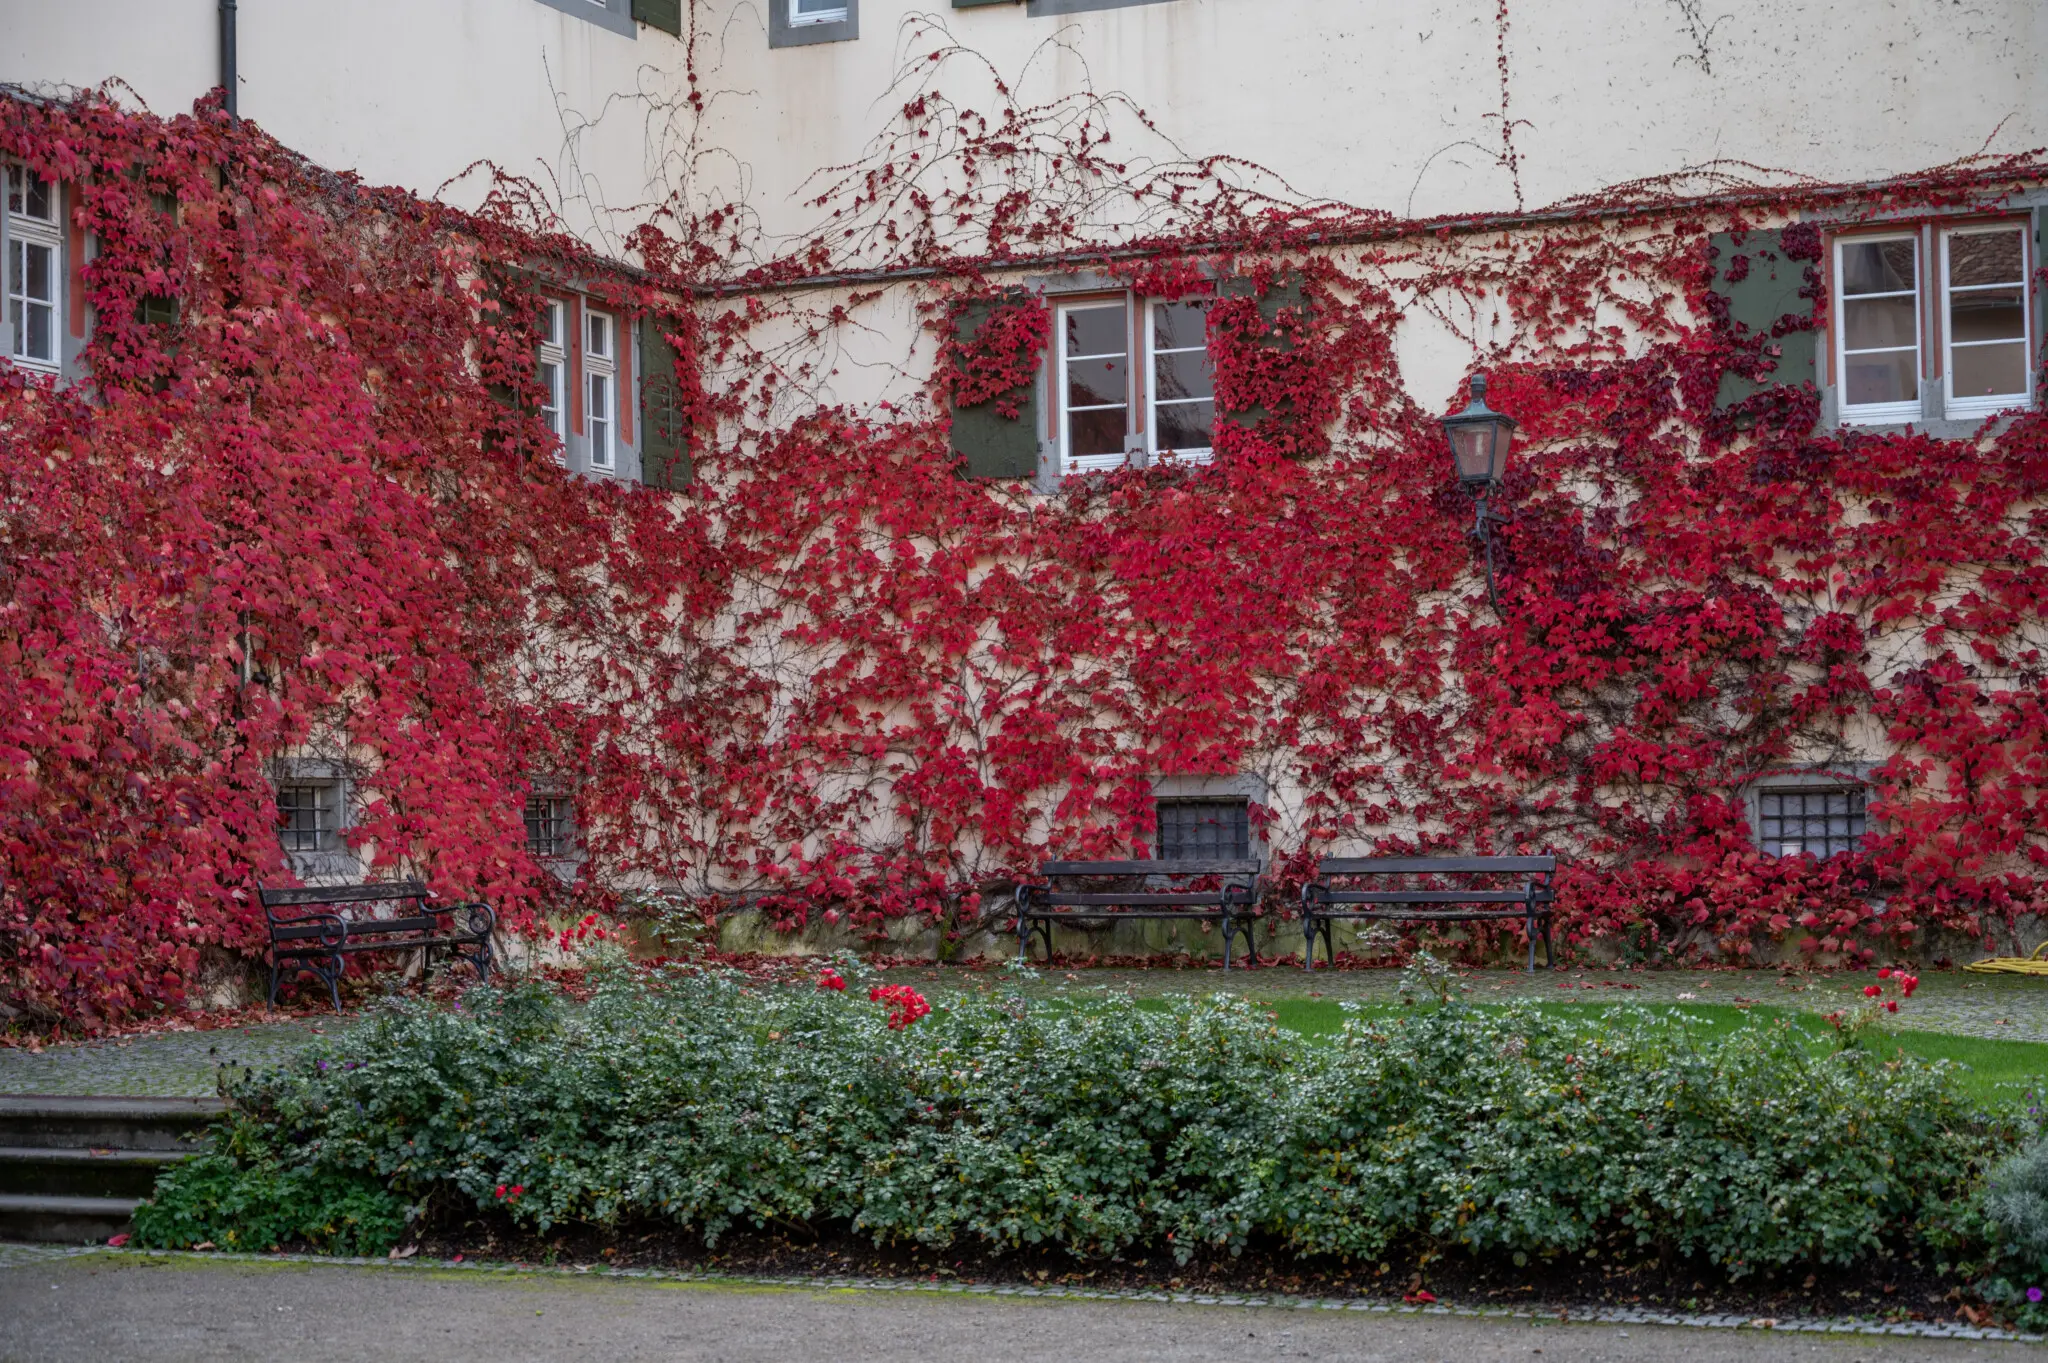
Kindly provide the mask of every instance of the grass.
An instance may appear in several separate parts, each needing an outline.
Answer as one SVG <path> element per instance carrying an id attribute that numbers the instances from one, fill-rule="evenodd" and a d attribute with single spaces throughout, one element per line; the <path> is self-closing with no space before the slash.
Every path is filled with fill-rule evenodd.
<path id="1" fill-rule="evenodd" d="M 1975 1038 L 1942 1033 L 1903 1030 L 1879 1034 L 1870 1044 L 1892 1046 L 1923 1059 L 1952 1061 L 1960 1068 L 1959 1087 L 1979 1103 L 2003 1105 L 2048 1088 L 2048 1044 Z M 1835 1031 L 1822 1018 L 1810 1012 L 1769 1006 L 1743 1008 L 1717 1004 L 1647 1005 L 1675 1009 L 1697 1026 L 1703 1038 L 1729 1034 L 1756 1017 L 1788 1020 L 1816 1051 L 1831 1049 L 1838 1043 Z M 1352 1012 L 1336 1001 L 1292 998 L 1261 1002 L 1280 1027 L 1310 1037 L 1336 1034 Z M 1530 1005 L 1551 1016 L 1596 1019 L 1613 1008 L 1612 1004 L 1542 1002 Z M 1399 1013 L 1403 1006 L 1392 1004 L 1355 1004 L 1356 1013 L 1370 1016 Z M 1166 1007 L 1165 1000 L 1139 1000 L 1139 1007 Z M 1505 1005 L 1475 1004 L 1474 1008 L 1497 1008 Z"/>

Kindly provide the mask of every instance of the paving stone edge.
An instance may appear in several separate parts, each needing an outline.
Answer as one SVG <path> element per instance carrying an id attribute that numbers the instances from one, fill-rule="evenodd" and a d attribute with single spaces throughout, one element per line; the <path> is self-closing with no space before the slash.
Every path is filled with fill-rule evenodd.
<path id="1" fill-rule="evenodd" d="M 1895 1322 L 1856 1318 L 1772 1319 L 1723 1314 L 1668 1313 L 1636 1309 L 1580 1307 L 1546 1311 L 1504 1306 L 1424 1305 L 1360 1298 L 1327 1298 L 1083 1288 L 1055 1285 L 969 1284 L 846 1276 L 773 1276 L 592 1265 L 548 1266 L 498 1261 L 369 1258 L 299 1254 L 253 1254 L 30 1244 L 0 1242 L 0 1270 L 87 1255 L 160 1258 L 210 1262 L 297 1263 L 405 1270 L 459 1271 L 812 1289 L 923 1293 L 953 1296 L 1009 1296 L 1044 1299 L 1128 1301 L 1285 1310 L 1345 1311 L 1395 1315 L 1437 1315 L 1582 1324 L 1649 1325 L 1685 1328 L 1942 1338 L 2031 1343 L 2048 1342 L 2048 1336 L 1949 1323 Z"/>

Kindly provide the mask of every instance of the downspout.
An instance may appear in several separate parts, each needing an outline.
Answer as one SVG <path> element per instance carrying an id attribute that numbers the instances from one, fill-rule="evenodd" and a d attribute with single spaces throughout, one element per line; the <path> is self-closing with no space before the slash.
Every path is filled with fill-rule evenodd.
<path id="1" fill-rule="evenodd" d="M 231 119 L 238 118 L 236 32 L 236 0 L 219 0 L 220 82 L 224 92 L 224 109 Z"/>

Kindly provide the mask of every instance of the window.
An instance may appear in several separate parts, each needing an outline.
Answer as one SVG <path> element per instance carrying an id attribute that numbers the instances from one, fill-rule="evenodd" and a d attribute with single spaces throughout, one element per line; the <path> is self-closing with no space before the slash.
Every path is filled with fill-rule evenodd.
<path id="1" fill-rule="evenodd" d="M 332 782 L 288 782 L 277 786 L 277 810 L 281 844 L 287 853 L 332 852 L 339 847 L 339 788 Z"/>
<path id="2" fill-rule="evenodd" d="M 1206 859 L 1246 859 L 1252 854 L 1247 800 L 1241 799 L 1162 799 L 1156 803 L 1157 851 L 1161 860 Z"/>
<path id="3" fill-rule="evenodd" d="M 586 316 L 585 359 L 585 433 L 589 441 L 590 463 L 593 468 L 608 471 L 615 468 L 616 390 L 616 334 L 612 318 L 602 313 L 588 312 Z"/>
<path id="4" fill-rule="evenodd" d="M 1142 363 L 1132 366 L 1132 299 L 1096 297 L 1061 303 L 1056 306 L 1055 349 L 1057 432 L 1060 473 L 1082 473 L 1122 467 L 1133 454 L 1205 462 L 1210 458 L 1214 417 L 1213 369 L 1207 350 L 1207 300 L 1134 300 L 1138 316 L 1143 318 Z"/>
<path id="5" fill-rule="evenodd" d="M 1214 417 L 1213 372 L 1207 349 L 1207 299 L 1150 303 L 1147 442 L 1148 453 L 1206 462 L 1210 458 Z"/>
<path id="6" fill-rule="evenodd" d="M 542 413 L 557 442 L 556 459 L 562 461 L 566 429 L 565 406 L 567 359 L 564 347 L 564 304 L 555 300 L 545 300 L 545 329 L 539 353 L 539 377 L 544 390 Z"/>
<path id="7" fill-rule="evenodd" d="M 549 795 L 529 795 L 525 802 L 524 819 L 528 852 L 533 856 L 544 859 L 560 859 L 570 856 L 574 847 L 572 807 L 570 799 Z"/>
<path id="8" fill-rule="evenodd" d="M 1057 318 L 1057 368 L 1060 394 L 1060 457 L 1062 473 L 1117 468 L 1125 462 L 1130 417 L 1129 332 L 1127 304 L 1121 301 L 1061 304 Z"/>
<path id="9" fill-rule="evenodd" d="M 635 5 L 632 0 L 538 0 L 545 6 L 611 31 L 629 39 L 635 39 L 637 35 L 634 18 Z"/>
<path id="10" fill-rule="evenodd" d="M 1845 423 L 1892 424 L 1940 418 L 1975 420 L 2030 402 L 2033 335 L 2029 304 L 2030 246 L 2027 226 L 2011 221 L 1956 225 L 1922 224 L 1887 232 L 1841 237 L 1833 245 L 1837 315 L 1834 324 L 1833 378 Z"/>
<path id="11" fill-rule="evenodd" d="M 59 320 L 63 272 L 59 188 L 18 164 L 6 167 L 6 258 L 0 267 L 5 286 L 5 316 L 12 329 L 11 359 L 27 367 L 56 371 L 59 361 Z"/>
<path id="12" fill-rule="evenodd" d="M 1866 831 L 1866 790 L 1863 786 L 1835 785 L 1825 786 L 1764 788 L 1758 792 L 1758 841 L 1765 852 L 1779 856 L 1812 855 L 1821 860 L 1856 849 Z"/>
<path id="13" fill-rule="evenodd" d="M 2028 371 L 2032 345 L 2028 323 L 2026 233 L 2017 223 L 1993 227 L 1953 229 L 1942 233 L 1942 332 L 1946 349 L 1943 366 L 1946 413 L 1952 417 L 1982 416 L 2027 402 L 2030 389 Z"/>
<path id="14" fill-rule="evenodd" d="M 1921 323 L 1919 310 L 1918 241 L 1914 235 L 1844 239 L 1836 243 L 1836 266 L 1842 313 L 1836 329 L 1837 381 L 1841 386 L 1842 417 L 1850 421 L 1896 422 L 1917 420 L 1921 414 L 1919 392 Z"/>
<path id="15" fill-rule="evenodd" d="M 854 39 L 858 37 L 859 0 L 767 0 L 769 47 L 777 48 Z"/>

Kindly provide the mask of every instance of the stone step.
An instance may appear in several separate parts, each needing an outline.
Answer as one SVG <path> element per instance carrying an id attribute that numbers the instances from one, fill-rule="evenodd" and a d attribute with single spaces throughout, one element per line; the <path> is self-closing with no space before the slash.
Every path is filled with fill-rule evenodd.
<path id="1" fill-rule="evenodd" d="M 129 1198 L 58 1196 L 6 1193 L 0 1195 L 0 1240 L 31 1241 L 50 1243 L 99 1243 L 128 1229 L 133 1212 L 141 1199 Z"/>
<path id="2" fill-rule="evenodd" d="M 48 1095 L 0 1095 L 0 1147 L 192 1151 L 204 1135 L 206 1127 L 224 1111 L 224 1104 L 215 1098 Z"/>
<path id="3" fill-rule="evenodd" d="M 96 1149 L 69 1149 L 50 1147 L 0 1147 L 0 1193 L 99 1198 L 149 1198 L 158 1175 L 165 1167 L 191 1157 L 191 1151 Z"/>

